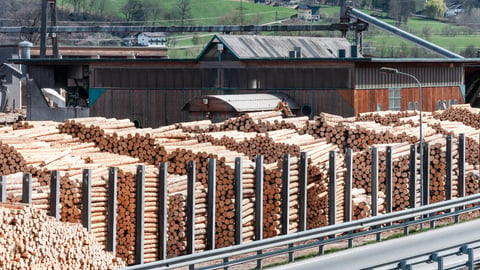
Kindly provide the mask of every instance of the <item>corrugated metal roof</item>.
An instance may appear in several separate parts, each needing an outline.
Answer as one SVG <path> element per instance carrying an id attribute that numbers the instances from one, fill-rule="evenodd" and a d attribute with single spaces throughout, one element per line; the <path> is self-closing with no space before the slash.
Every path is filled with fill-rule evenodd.
<path id="1" fill-rule="evenodd" d="M 240 59 L 249 59 L 290 58 L 290 51 L 294 51 L 296 47 L 300 48 L 301 52 L 300 58 L 335 58 L 339 57 L 339 49 L 345 50 L 345 57 L 350 57 L 351 44 L 347 39 L 341 38 L 311 37 L 287 36 L 266 36 L 244 35 L 217 35 L 217 38 L 226 46 Z"/>
<path id="2" fill-rule="evenodd" d="M 196 97 L 185 105 L 182 110 L 193 111 L 228 111 L 245 112 L 264 111 L 273 110 L 284 97 L 292 110 L 296 110 L 300 108 L 294 100 L 281 94 L 234 94 L 232 95 L 208 95 Z M 219 101 L 225 104 L 219 104 Z M 205 102 L 204 100 L 209 100 Z"/>

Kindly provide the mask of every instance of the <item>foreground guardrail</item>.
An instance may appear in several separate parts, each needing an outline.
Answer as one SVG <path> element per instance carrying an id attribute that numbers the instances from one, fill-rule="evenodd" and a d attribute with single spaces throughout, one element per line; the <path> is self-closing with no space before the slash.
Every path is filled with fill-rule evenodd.
<path id="1" fill-rule="evenodd" d="M 406 210 L 344 223 L 294 233 L 234 246 L 207 251 L 195 254 L 182 256 L 165 260 L 127 267 L 126 269 L 155 269 L 162 268 L 167 269 L 188 266 L 193 269 L 195 264 L 202 263 L 202 267 L 197 269 L 216 269 L 256 261 L 261 267 L 261 260 L 265 258 L 275 256 L 313 247 L 321 247 L 326 244 L 353 239 L 361 236 L 377 234 L 377 241 L 381 232 L 402 228 L 405 234 L 408 234 L 408 227 L 414 225 L 430 222 L 432 228 L 436 220 L 448 217 L 454 217 L 458 222 L 458 216 L 463 213 L 471 212 L 480 208 L 477 204 L 480 200 L 480 193 L 470 196 L 459 198 Z M 279 248 L 272 251 L 265 251 L 273 248 Z M 213 262 L 206 266 L 204 265 L 208 262 Z M 253 256 L 247 253 L 256 253 Z M 219 264 L 218 260 L 223 260 Z"/>

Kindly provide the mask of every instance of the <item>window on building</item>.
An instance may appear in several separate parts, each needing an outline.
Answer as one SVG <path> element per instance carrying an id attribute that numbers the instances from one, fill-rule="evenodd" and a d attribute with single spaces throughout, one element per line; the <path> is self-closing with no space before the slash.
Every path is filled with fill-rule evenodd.
<path id="1" fill-rule="evenodd" d="M 391 110 L 396 111 L 400 111 L 401 109 L 401 94 L 402 92 L 400 88 L 392 88 L 388 90 L 388 109 Z"/>
<path id="2" fill-rule="evenodd" d="M 437 110 L 441 110 L 442 108 L 442 103 L 439 99 L 437 102 Z"/>
<path id="3" fill-rule="evenodd" d="M 413 110 L 413 106 L 412 102 L 408 102 L 408 106 L 407 109 L 409 110 Z"/>
<path id="4" fill-rule="evenodd" d="M 382 111 L 382 106 L 379 102 L 379 104 L 377 104 L 377 106 L 376 110 L 378 111 Z"/>

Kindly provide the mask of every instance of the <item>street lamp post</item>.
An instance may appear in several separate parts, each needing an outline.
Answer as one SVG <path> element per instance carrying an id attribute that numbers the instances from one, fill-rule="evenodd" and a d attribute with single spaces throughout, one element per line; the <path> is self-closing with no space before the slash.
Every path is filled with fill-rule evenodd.
<path id="1" fill-rule="evenodd" d="M 383 73 L 396 74 L 403 75 L 411 78 L 414 79 L 418 86 L 419 92 L 419 105 L 420 119 L 419 117 L 420 124 L 419 128 L 420 132 L 419 136 L 420 136 L 419 140 L 420 140 L 419 144 L 420 158 L 420 205 L 423 205 L 424 201 L 423 194 L 423 148 L 422 140 L 423 142 L 422 129 L 422 91 L 421 84 L 417 78 L 411 74 L 402 72 L 395 68 L 381 67 L 379 71 Z"/>

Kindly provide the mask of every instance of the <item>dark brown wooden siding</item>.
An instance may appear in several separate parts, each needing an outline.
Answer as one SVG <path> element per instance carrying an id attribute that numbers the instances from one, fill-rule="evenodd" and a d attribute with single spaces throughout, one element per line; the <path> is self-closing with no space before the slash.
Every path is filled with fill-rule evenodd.
<path id="1" fill-rule="evenodd" d="M 225 91 L 213 89 L 199 90 L 187 89 L 183 90 L 151 89 L 122 89 L 108 88 L 105 92 L 91 107 L 91 115 L 119 118 L 124 119 L 139 120 L 144 127 L 156 127 L 186 121 L 203 120 L 205 116 L 201 113 L 188 113 L 181 110 L 184 105 L 196 96 L 211 94 L 224 94 Z M 305 106 L 311 107 L 313 111 L 312 115 L 317 115 L 321 112 L 325 112 L 339 115 L 350 116 L 354 116 L 353 103 L 353 90 L 285 90 L 283 91 L 274 91 L 285 93 L 294 98 L 300 107 Z M 229 90 L 230 94 L 242 94 L 268 92 L 272 92 L 270 90 Z M 213 112 L 214 121 L 222 121 L 229 117 L 236 115 Z"/>

